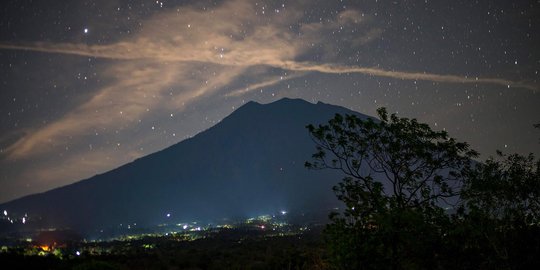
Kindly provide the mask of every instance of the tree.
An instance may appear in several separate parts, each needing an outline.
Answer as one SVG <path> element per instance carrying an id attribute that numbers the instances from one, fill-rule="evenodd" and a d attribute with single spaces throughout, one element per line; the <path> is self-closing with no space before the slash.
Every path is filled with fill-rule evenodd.
<path id="1" fill-rule="evenodd" d="M 307 126 L 317 150 L 311 162 L 306 162 L 306 167 L 313 169 L 336 169 L 344 173 L 345 177 L 334 189 L 338 199 L 344 203 L 345 209 L 342 214 L 335 213 L 331 214 L 332 223 L 327 227 L 326 232 L 331 257 L 336 268 L 350 269 L 359 268 L 396 269 L 426 267 L 432 266 L 441 238 L 441 232 L 449 226 L 449 219 L 443 208 L 455 202 L 460 189 L 464 173 L 470 164 L 470 158 L 477 156 L 476 152 L 469 149 L 469 145 L 449 137 L 445 131 L 434 131 L 426 124 L 420 123 L 415 119 L 400 118 L 395 114 L 388 115 L 384 108 L 378 108 L 379 122 L 370 118 L 362 119 L 354 115 L 343 116 L 338 114 L 325 125 Z"/>
<path id="2" fill-rule="evenodd" d="M 477 268 L 494 269 L 534 269 L 540 267 L 540 260 L 538 256 L 540 252 L 540 160 L 536 160 L 532 153 L 526 156 L 517 154 L 505 155 L 498 150 L 496 158 L 490 158 L 484 163 L 478 163 L 468 174 L 462 192 L 462 210 L 456 222 L 457 233 L 456 238 L 463 239 L 466 243 L 460 243 L 462 254 L 474 254 L 477 260 L 474 264 Z"/>
<path id="3" fill-rule="evenodd" d="M 448 237 L 450 246 L 458 252 L 450 256 L 459 257 L 471 268 L 496 269 L 535 269 L 540 268 L 540 260 L 538 256 L 540 252 L 540 159 L 536 159 L 533 154 L 525 155 L 515 154 L 507 155 L 498 150 L 496 157 L 491 157 L 482 163 L 478 163 L 467 172 L 462 190 L 460 210 L 453 220 L 454 226 Z M 534 128 L 540 128 L 540 124 L 535 124 Z"/>

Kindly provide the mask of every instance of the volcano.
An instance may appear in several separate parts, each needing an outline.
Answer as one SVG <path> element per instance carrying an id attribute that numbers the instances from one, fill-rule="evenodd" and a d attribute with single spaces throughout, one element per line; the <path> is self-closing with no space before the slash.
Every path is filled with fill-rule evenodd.
<path id="1" fill-rule="evenodd" d="M 321 209 L 330 209 L 338 204 L 332 188 L 343 176 L 336 170 L 307 170 L 304 165 L 315 151 L 315 145 L 305 127 L 309 124 L 325 123 L 336 114 L 354 114 L 362 118 L 369 117 L 342 107 L 321 103 L 314 104 L 300 99 L 282 99 L 269 104 L 247 103 L 215 125 L 191 138 L 112 170 L 75 183 L 38 194 L 30 195 L 0 205 L 0 209 L 21 216 L 27 214 L 28 220 L 39 219 L 43 227 L 68 228 L 80 231 L 93 231 L 120 224 L 158 224 L 167 219 L 208 221 L 226 218 L 244 217 L 283 210 L 300 212 Z"/>

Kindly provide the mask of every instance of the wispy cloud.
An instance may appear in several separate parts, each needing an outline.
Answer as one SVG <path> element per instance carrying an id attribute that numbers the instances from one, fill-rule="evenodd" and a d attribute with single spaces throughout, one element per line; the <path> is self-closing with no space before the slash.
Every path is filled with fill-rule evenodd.
<path id="1" fill-rule="evenodd" d="M 29 46 L 0 44 L 0 49 L 13 49 L 68 54 L 115 59 L 134 60 L 151 59 L 155 61 L 188 62 L 204 62 L 214 64 L 246 67 L 256 65 L 266 65 L 293 71 L 313 71 L 330 74 L 349 73 L 355 73 L 406 80 L 420 80 L 447 83 L 460 83 L 493 84 L 535 90 L 539 90 L 540 86 L 522 82 L 499 78 L 492 78 L 464 76 L 449 74 L 440 74 L 424 72 L 416 72 L 398 71 L 367 67 L 355 66 L 348 66 L 336 64 L 322 64 L 280 59 L 280 54 L 272 49 L 268 50 L 261 49 L 259 54 L 247 51 L 244 55 L 236 53 L 216 52 L 207 51 L 198 55 L 196 53 L 187 55 L 170 53 L 164 48 L 156 48 L 156 52 L 150 51 L 145 53 L 136 49 L 145 46 L 134 44 L 117 44 L 113 46 L 91 46 L 72 44 L 38 44 Z"/>
<path id="2" fill-rule="evenodd" d="M 133 60 L 155 62 L 194 62 L 226 66 L 246 67 L 264 65 L 294 71 L 314 71 L 324 73 L 356 73 L 407 80 L 420 80 L 449 83 L 467 83 L 503 85 L 534 90 L 538 90 L 540 86 L 501 78 L 470 77 L 452 74 L 438 74 L 426 72 L 416 72 L 400 71 L 358 66 L 346 66 L 338 64 L 300 62 L 293 60 L 307 49 L 305 44 L 320 43 L 325 33 L 347 24 L 362 24 L 366 19 L 357 12 L 349 10 L 338 14 L 334 21 L 327 23 L 311 23 L 302 25 L 302 42 L 298 42 L 297 36 L 284 28 L 300 16 L 292 11 L 280 15 L 282 24 L 263 23 L 256 15 L 252 5 L 246 1 L 234 1 L 219 8 L 210 15 L 194 9 L 183 9 L 179 12 L 153 17 L 147 22 L 145 27 L 135 38 L 117 43 L 102 45 L 94 45 L 63 43 L 47 43 L 41 42 L 30 44 L 0 44 L 0 49 L 26 50 L 50 53 L 68 54 L 91 57 L 122 60 Z M 368 29 L 365 34 L 356 36 L 353 43 L 359 45 L 365 44 L 380 35 L 382 30 L 378 28 Z M 328 54 L 333 49 L 329 47 Z"/>
<path id="3" fill-rule="evenodd" d="M 301 63 L 293 61 L 287 61 L 283 63 L 282 68 L 294 71 L 313 71 L 332 74 L 357 73 L 375 76 L 392 78 L 404 80 L 417 80 L 437 82 L 448 83 L 463 83 L 486 84 L 493 84 L 511 87 L 523 88 L 531 90 L 540 90 L 539 86 L 522 82 L 518 82 L 510 80 L 498 78 L 484 78 L 446 74 L 438 74 L 423 72 L 415 72 L 393 71 L 375 68 L 326 64 Z"/>
<path id="4" fill-rule="evenodd" d="M 274 76 L 268 79 L 255 83 L 246 85 L 245 87 L 236 89 L 231 91 L 226 94 L 226 96 L 242 96 L 256 90 L 260 89 L 290 80 L 306 75 L 302 72 L 297 72 L 297 73 L 285 76 Z"/>
<path id="5" fill-rule="evenodd" d="M 37 44 L 28 46 L 0 44 L 0 49 L 13 49 L 37 51 L 51 53 L 73 54 L 75 55 L 116 59 L 132 60 L 136 59 L 141 60 L 180 62 L 204 62 L 214 64 L 246 67 L 256 65 L 266 65 L 294 71 L 313 71 L 332 74 L 345 73 L 356 73 L 407 80 L 420 80 L 450 83 L 472 83 L 481 84 L 485 83 L 524 88 L 532 90 L 538 90 L 540 86 L 499 78 L 490 78 L 463 76 L 448 74 L 439 74 L 424 72 L 415 72 L 397 71 L 357 66 L 347 66 L 336 64 L 324 64 L 301 62 L 290 60 L 279 60 L 281 53 L 271 49 L 259 51 L 259 54 L 247 51 L 244 55 L 217 50 L 202 52 L 198 55 L 194 53 L 188 54 L 183 53 L 175 54 L 165 48 L 157 48 L 153 51 L 143 52 L 136 48 L 145 47 L 156 47 L 147 45 L 129 44 L 117 44 L 110 46 L 90 46 L 74 44 Z"/>

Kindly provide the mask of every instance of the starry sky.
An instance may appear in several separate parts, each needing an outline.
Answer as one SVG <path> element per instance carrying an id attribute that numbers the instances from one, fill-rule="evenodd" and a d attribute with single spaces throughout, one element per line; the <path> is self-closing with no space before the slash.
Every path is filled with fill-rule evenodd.
<path id="1" fill-rule="evenodd" d="M 53 1 L 3 0 L 0 6 L 0 202 L 61 186 L 101 173 L 186 139 L 215 124 L 249 100 L 267 103 L 286 97 L 336 104 L 370 115 L 382 105 L 404 117 L 416 118 L 469 143 L 486 158 L 499 149 L 509 153 L 540 153 L 540 131 L 532 127 L 540 121 L 540 1 L 353 0 L 250 1 L 244 0 L 210 1 L 145 1 L 141 0 Z"/>

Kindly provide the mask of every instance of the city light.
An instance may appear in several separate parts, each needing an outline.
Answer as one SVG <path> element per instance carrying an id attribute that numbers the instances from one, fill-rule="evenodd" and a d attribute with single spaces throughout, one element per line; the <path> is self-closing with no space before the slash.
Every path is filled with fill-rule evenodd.
<path id="1" fill-rule="evenodd" d="M 140 243 L 131 241 L 191 241 L 204 238 L 211 238 L 225 229 L 232 230 L 237 230 L 241 232 L 258 231 L 265 237 L 280 237 L 300 234 L 304 232 L 307 227 L 296 227 L 289 224 L 282 215 L 288 214 L 288 211 L 276 211 L 277 215 L 260 215 L 236 221 L 232 223 L 220 223 L 216 224 L 194 221 L 171 224 L 156 224 L 154 228 L 148 227 L 148 231 L 140 232 L 129 229 L 134 229 L 135 223 L 128 224 L 124 223 L 118 225 L 121 230 L 118 234 L 104 238 L 93 239 L 89 243 L 85 240 L 76 243 L 76 246 L 70 246 L 63 243 L 55 243 L 50 245 L 42 244 L 37 244 L 30 238 L 27 235 L 24 243 L 19 246 L 6 247 L 6 250 L 13 248 L 13 250 L 20 250 L 23 246 L 25 254 L 32 254 L 38 256 L 55 256 L 61 258 L 67 254 L 67 258 L 108 254 L 114 254 L 119 251 L 112 249 L 111 246 L 128 246 L 131 250 L 132 244 L 137 243 L 133 248 L 140 247 L 147 249 L 157 248 L 153 242 L 144 242 Z M 31 218 L 26 215 L 21 217 L 13 218 L 8 217 L 4 218 L 7 222 L 20 222 L 25 223 Z M 165 212 L 164 216 L 172 218 L 172 213 Z M 107 230 L 102 229 L 101 234 Z M 95 243 L 101 243 L 97 247 Z"/>

